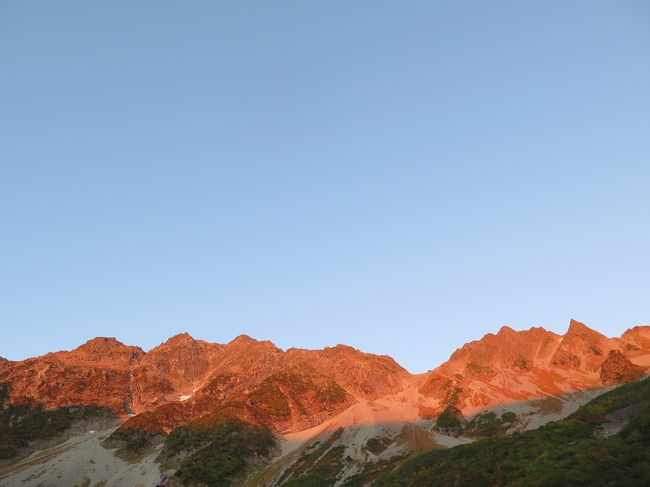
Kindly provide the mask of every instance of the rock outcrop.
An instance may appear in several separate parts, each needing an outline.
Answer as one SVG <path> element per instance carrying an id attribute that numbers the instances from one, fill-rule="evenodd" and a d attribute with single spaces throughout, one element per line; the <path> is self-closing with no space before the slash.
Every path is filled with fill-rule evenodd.
<path id="1" fill-rule="evenodd" d="M 600 377 L 603 385 L 617 385 L 639 379 L 643 374 L 643 369 L 635 365 L 619 350 L 611 350 L 605 360 L 600 367 Z"/>

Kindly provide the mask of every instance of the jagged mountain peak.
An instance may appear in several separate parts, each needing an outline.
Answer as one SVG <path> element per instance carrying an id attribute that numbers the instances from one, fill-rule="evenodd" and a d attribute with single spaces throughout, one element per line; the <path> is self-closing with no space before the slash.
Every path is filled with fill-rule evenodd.
<path id="1" fill-rule="evenodd" d="M 172 345 L 192 343 L 196 341 L 188 332 L 183 332 L 175 335 L 167 339 L 164 344 Z"/>
<path id="2" fill-rule="evenodd" d="M 624 380 L 650 364 L 650 327 L 636 327 L 623 334 L 624 339 L 610 339 L 573 319 L 564 337 L 540 327 L 518 330 L 506 325 L 456 350 L 447 362 L 424 375 L 412 375 L 389 356 L 371 354 L 343 344 L 318 350 L 293 348 L 283 351 L 269 341 L 260 341 L 243 334 L 224 344 L 215 344 L 195 339 L 187 333 L 177 334 L 145 354 L 139 347 L 128 346 L 111 337 L 98 337 L 69 352 L 60 352 L 24 361 L 4 363 L 0 368 L 0 382 L 11 383 L 10 396 L 28 399 L 48 407 L 77 403 L 108 405 L 121 414 L 146 412 L 157 417 L 168 415 L 166 421 L 187 421 L 212 413 L 214 409 L 238 399 L 252 415 L 256 411 L 266 417 L 271 410 L 275 411 L 272 421 L 276 427 L 297 429 L 315 424 L 356 400 L 361 404 L 393 396 L 391 404 L 407 409 L 409 417 L 450 404 L 464 412 L 504 402 L 557 394 L 601 386 L 604 381 Z M 255 408 L 264 404 L 272 409 L 262 413 Z"/>
<path id="3" fill-rule="evenodd" d="M 456 350 L 447 362 L 425 375 L 419 390 L 424 396 L 439 399 L 438 408 L 451 405 L 465 412 L 489 405 L 592 388 L 637 376 L 640 370 L 646 370 L 650 364 L 650 342 L 646 343 L 640 339 L 645 336 L 645 330 L 641 329 L 628 333 L 628 344 L 616 338 L 609 338 L 581 323 L 572 319 L 565 335 L 559 335 L 539 327 L 518 331 L 503 326 L 496 334 L 489 333 L 479 340 L 471 342 Z"/>
<path id="4" fill-rule="evenodd" d="M 102 363 L 125 367 L 137 363 L 141 360 L 145 353 L 140 347 L 127 345 L 118 340 L 114 337 L 96 337 L 87 341 L 71 351 L 64 351 L 47 354 L 45 357 L 52 358 L 56 360 L 62 360 L 67 363 Z"/>
<path id="5" fill-rule="evenodd" d="M 227 343 L 230 345 L 245 344 L 258 343 L 259 341 L 253 338 L 246 334 L 240 334 L 229 342 Z"/>
<path id="6" fill-rule="evenodd" d="M 620 345 L 618 339 L 611 339 L 580 322 L 572 319 L 569 326 L 551 360 L 552 365 L 567 369 L 582 370 L 591 373 L 596 373 L 609 351 L 613 349 L 618 349 Z"/>
<path id="7" fill-rule="evenodd" d="M 584 337 L 590 337 L 608 339 L 606 336 L 600 333 L 581 322 L 571 318 L 570 323 L 565 336 L 571 334 L 578 335 Z"/>
<path id="8" fill-rule="evenodd" d="M 517 333 L 514 329 L 507 325 L 502 325 L 497 333 L 497 335 L 508 335 L 512 334 Z"/>
<path id="9" fill-rule="evenodd" d="M 549 346 L 558 342 L 560 336 L 541 327 L 532 327 L 527 330 L 515 330 L 508 326 L 502 326 L 497 333 L 487 333 L 481 339 L 470 342 L 455 351 L 447 362 L 441 366 L 461 370 L 469 364 L 479 364 L 483 366 L 502 367 L 510 367 L 517 358 L 522 357 L 527 360 L 532 361 L 548 353 Z"/>
<path id="10" fill-rule="evenodd" d="M 169 354 L 186 353 L 190 350 L 194 350 L 199 349 L 202 342 L 195 340 L 192 336 L 185 332 L 172 336 L 157 346 L 148 351 L 144 359 L 145 362 L 156 360 L 162 360 L 161 357 Z"/>
<path id="11" fill-rule="evenodd" d="M 99 336 L 94 338 L 90 339 L 75 349 L 76 350 L 85 350 L 108 349 L 113 349 L 128 348 L 130 347 L 113 337 L 107 337 Z"/>
<path id="12" fill-rule="evenodd" d="M 246 334 L 241 334 L 226 344 L 226 347 L 230 349 L 245 349 L 252 348 L 275 352 L 281 352 L 282 350 L 269 340 L 257 340 L 253 338 Z"/>

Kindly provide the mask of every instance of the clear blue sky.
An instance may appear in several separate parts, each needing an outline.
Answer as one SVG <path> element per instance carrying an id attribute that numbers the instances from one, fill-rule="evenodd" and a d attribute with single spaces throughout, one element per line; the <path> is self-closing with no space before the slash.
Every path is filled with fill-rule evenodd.
<path id="1" fill-rule="evenodd" d="M 539 324 L 562 333 L 573 316 L 610 335 L 650 321 L 650 3 L 642 1 L 436 2 L 334 1 L 132 2 L 4 1 L 0 3 L 0 355 L 15 359 L 73 347 L 98 334 L 150 348 L 182 330 L 209 341 L 226 342 L 242 332 L 283 346 L 320 348 L 342 342 L 370 352 L 389 354 L 414 373 L 435 367 L 460 345 L 507 324 L 517 329 Z"/>

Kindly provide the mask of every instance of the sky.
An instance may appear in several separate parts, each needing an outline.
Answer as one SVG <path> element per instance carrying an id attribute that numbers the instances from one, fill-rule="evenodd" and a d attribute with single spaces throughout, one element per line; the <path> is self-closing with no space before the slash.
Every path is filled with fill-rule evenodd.
<path id="1" fill-rule="evenodd" d="M 650 320 L 650 3 L 642 1 L 335 1 L 321 2 L 1 1 L 0 11 L 0 355 L 14 360 L 75 347 L 94 336 L 109 336 L 148 349 L 185 330 L 195 337 L 222 344 L 243 333 L 282 347 L 320 348 L 344 343 L 368 352 L 390 355 L 413 373 L 438 366 L 457 348 L 507 324 L 518 330 L 540 325 L 562 334 L 573 317 L 610 336 Z"/>

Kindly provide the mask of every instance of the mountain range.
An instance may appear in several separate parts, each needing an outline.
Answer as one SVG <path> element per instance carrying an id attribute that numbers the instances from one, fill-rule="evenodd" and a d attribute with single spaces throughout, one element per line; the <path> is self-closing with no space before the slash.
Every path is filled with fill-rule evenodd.
<path id="1" fill-rule="evenodd" d="M 235 426 L 269 441 L 267 450 L 252 453 L 239 472 L 223 475 L 225 485 L 288 485 L 305 476 L 329 452 L 337 450 L 340 454 L 327 485 L 340 485 L 369 468 L 397 457 L 468 442 L 485 430 L 525 431 L 571 414 L 590 399 L 612 387 L 642 378 L 650 368 L 650 326 L 639 326 L 628 330 L 619 337 L 609 338 L 573 319 L 564 336 L 536 327 L 518 332 L 506 326 L 456 350 L 445 363 L 423 374 L 411 374 L 390 357 L 365 353 L 343 344 L 320 350 L 280 349 L 272 343 L 242 335 L 223 345 L 195 339 L 186 333 L 174 336 L 148 352 L 110 338 L 94 338 L 73 350 L 56 352 L 20 361 L 0 360 L 0 403 L 5 408 L 46 411 L 83 407 L 101 408 L 114 415 L 119 428 L 102 440 L 104 447 L 139 460 L 155 451 L 155 462 L 182 473 L 191 470 L 187 464 L 195 447 L 170 455 L 169 441 L 192 432 Z M 177 485 L 213 485 L 187 474 L 176 479 Z M 33 446 L 4 456 L 7 465 L 38 449 Z M 487 423 L 479 418 L 491 418 L 497 411 L 501 418 Z"/>

